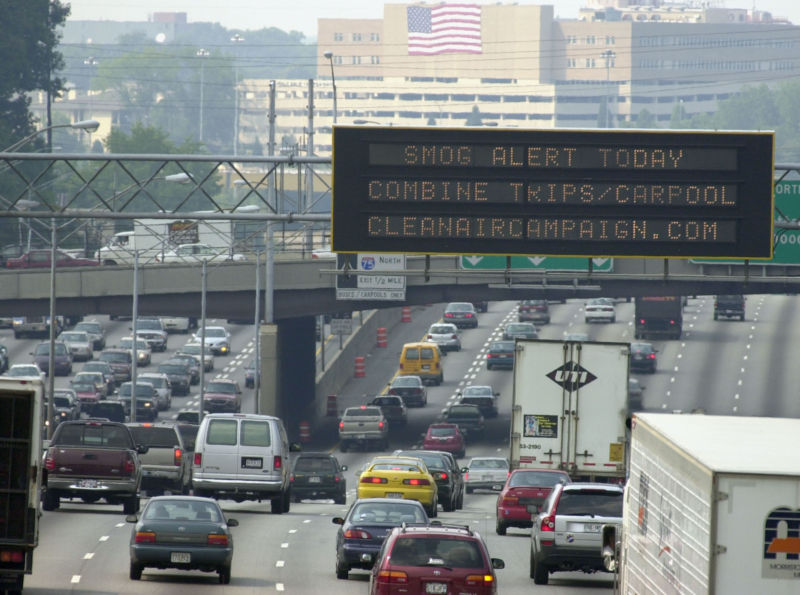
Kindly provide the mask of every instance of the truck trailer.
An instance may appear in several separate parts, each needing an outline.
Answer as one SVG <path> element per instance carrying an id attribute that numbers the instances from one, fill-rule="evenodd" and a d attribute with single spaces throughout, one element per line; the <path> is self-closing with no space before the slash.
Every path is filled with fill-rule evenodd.
<path id="1" fill-rule="evenodd" d="M 564 470 L 575 480 L 623 482 L 626 470 L 626 421 L 630 347 L 628 343 L 539 340 L 517 339 L 515 356 L 510 437 L 510 460 L 512 468 Z"/>
<path id="2" fill-rule="evenodd" d="M 38 544 L 40 486 L 41 482 L 43 389 L 41 380 L 0 377 L 0 592 L 19 593 L 23 588 L 24 576 L 33 572 L 33 552 Z"/>
<path id="3" fill-rule="evenodd" d="M 604 539 L 618 547 L 606 547 L 608 566 L 617 566 L 620 594 L 709 594 L 756 593 L 784 595 L 800 593 L 800 461 L 797 456 L 797 438 L 800 434 L 800 419 L 648 413 L 638 413 L 632 419 L 629 475 L 624 498 L 622 536 L 612 527 L 604 527 Z"/>
<path id="4" fill-rule="evenodd" d="M 683 298 L 679 296 L 643 296 L 635 298 L 635 327 L 634 331 L 636 339 L 658 338 L 679 339 L 682 333 L 682 314 Z"/>

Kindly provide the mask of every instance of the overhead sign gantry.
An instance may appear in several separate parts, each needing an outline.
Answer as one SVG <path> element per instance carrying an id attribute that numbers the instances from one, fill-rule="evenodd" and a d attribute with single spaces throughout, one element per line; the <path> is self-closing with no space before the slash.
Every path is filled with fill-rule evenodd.
<path id="1" fill-rule="evenodd" d="M 336 252 L 383 252 L 433 254 L 486 254 L 571 256 L 769 258 L 772 254 L 772 228 L 773 132 L 756 132 L 541 130 L 360 127 L 334 128 L 332 249 Z"/>

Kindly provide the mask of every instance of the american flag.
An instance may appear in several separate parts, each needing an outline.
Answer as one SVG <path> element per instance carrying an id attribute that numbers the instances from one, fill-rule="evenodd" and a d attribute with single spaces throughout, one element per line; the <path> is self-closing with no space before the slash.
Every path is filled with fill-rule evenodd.
<path id="1" fill-rule="evenodd" d="M 443 4 L 435 7 L 413 6 L 407 7 L 408 32 L 408 55 L 432 55 L 446 53 L 482 53 L 481 38 L 481 6 L 473 4 Z"/>

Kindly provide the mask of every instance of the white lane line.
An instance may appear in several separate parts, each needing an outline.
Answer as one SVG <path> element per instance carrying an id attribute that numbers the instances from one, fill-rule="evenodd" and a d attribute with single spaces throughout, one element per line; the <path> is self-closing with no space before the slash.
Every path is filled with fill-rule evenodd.
<path id="1" fill-rule="evenodd" d="M 289 534 L 293 534 L 297 532 L 297 529 L 292 529 L 288 531 Z"/>
<path id="2" fill-rule="evenodd" d="M 127 523 L 122 522 L 115 524 L 115 527 L 123 527 L 127 525 Z"/>
<path id="3" fill-rule="evenodd" d="M 70 582 L 73 584 L 75 584 L 79 583 L 81 579 L 81 575 L 73 575 Z"/>
<path id="4" fill-rule="evenodd" d="M 85 556 L 83 557 L 85 560 L 89 560 L 93 558 L 94 554 L 95 553 L 90 552 L 83 555 Z"/>
<path id="5" fill-rule="evenodd" d="M 284 592 L 284 584 L 282 583 L 276 583 L 276 591 Z"/>
<path id="6" fill-rule="evenodd" d="M 104 542 L 108 540 L 109 538 L 109 536 L 105 535 L 106 536 L 101 536 L 99 539 L 100 542 Z"/>
<path id="7" fill-rule="evenodd" d="M 283 542 L 280 547 L 283 549 L 287 549 L 289 547 L 289 543 L 287 542 Z"/>
<path id="8" fill-rule="evenodd" d="M 281 568 L 284 567 L 285 563 L 286 562 L 282 560 L 278 560 L 275 565 L 277 568 Z"/>

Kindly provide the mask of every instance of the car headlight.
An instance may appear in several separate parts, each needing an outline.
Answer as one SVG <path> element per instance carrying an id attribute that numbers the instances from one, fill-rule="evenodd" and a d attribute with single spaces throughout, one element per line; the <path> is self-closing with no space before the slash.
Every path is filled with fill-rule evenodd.
<path id="1" fill-rule="evenodd" d="M 219 347 L 220 351 L 224 353 L 228 351 L 229 350 L 229 346 L 226 344 L 220 344 Z"/>

